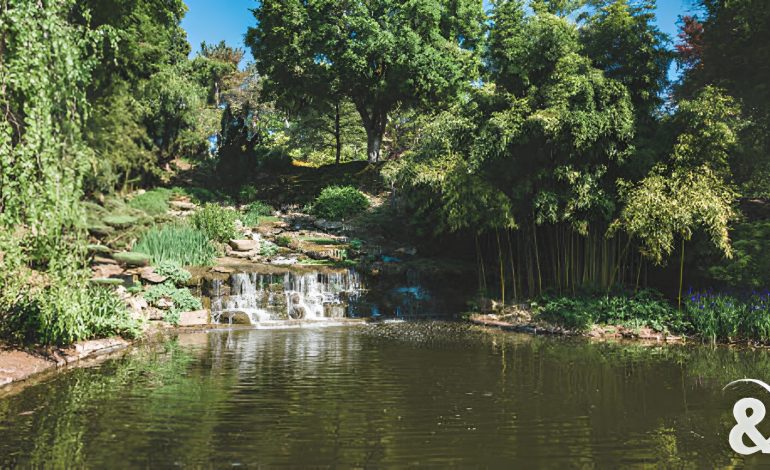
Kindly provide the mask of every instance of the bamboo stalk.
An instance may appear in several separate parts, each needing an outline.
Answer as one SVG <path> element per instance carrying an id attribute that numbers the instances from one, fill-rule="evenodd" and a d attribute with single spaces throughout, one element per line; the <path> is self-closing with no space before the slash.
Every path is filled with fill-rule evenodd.
<path id="1" fill-rule="evenodd" d="M 501 246 L 499 234 L 499 229 L 495 228 L 495 232 L 498 250 L 498 254 L 500 277 L 501 295 L 501 299 L 502 305 L 505 305 L 505 283 L 504 266 Z"/>

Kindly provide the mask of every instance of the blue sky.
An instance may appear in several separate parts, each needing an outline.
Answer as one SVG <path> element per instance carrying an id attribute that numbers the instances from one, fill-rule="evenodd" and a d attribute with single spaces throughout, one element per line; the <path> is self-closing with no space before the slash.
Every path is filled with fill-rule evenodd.
<path id="1" fill-rule="evenodd" d="M 232 46 L 244 48 L 243 37 L 248 27 L 253 25 L 255 21 L 249 9 L 254 8 L 257 4 L 257 0 L 185 0 L 189 10 L 182 23 L 188 35 L 188 39 L 193 47 L 193 53 L 197 52 L 202 41 L 209 43 L 218 43 L 221 39 Z M 677 30 L 676 24 L 678 16 L 683 15 L 690 11 L 691 0 L 658 0 L 657 21 L 659 28 L 664 32 L 675 38 Z M 251 60 L 250 52 L 247 51 L 246 59 Z"/>

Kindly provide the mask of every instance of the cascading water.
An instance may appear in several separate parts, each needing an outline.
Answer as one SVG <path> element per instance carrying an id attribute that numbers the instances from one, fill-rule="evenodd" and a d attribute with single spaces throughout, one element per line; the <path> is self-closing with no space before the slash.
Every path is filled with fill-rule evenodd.
<path id="1" fill-rule="evenodd" d="M 214 320 L 221 322 L 236 322 L 246 323 L 245 318 L 252 324 L 273 320 L 303 319 L 310 320 L 337 319 L 345 317 L 349 306 L 349 301 L 358 297 L 363 290 L 359 274 L 352 270 L 336 272 L 319 272 L 301 273 L 289 272 L 282 274 L 239 273 L 233 274 L 227 283 L 222 281 L 214 281 L 212 288 L 211 309 Z"/>

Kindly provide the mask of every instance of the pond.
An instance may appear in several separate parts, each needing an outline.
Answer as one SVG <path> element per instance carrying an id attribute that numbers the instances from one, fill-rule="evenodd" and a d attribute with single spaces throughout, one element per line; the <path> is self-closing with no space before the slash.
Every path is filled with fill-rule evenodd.
<path id="1" fill-rule="evenodd" d="M 401 467 L 416 465 L 494 467 L 570 466 L 611 467 L 643 465 L 693 467 L 767 463 L 761 455 L 744 459 L 730 450 L 727 436 L 733 424 L 732 405 L 745 390 L 721 390 L 728 381 L 743 377 L 766 379 L 770 364 L 767 351 L 704 347 L 624 345 L 522 335 L 482 329 L 455 322 L 417 321 L 338 328 L 312 328 L 285 330 L 231 330 L 180 335 L 169 342 L 140 346 L 96 366 L 62 373 L 0 400 L 0 467 L 29 466 L 58 467 L 276 466 Z M 759 388 L 748 390 L 761 399 Z"/>

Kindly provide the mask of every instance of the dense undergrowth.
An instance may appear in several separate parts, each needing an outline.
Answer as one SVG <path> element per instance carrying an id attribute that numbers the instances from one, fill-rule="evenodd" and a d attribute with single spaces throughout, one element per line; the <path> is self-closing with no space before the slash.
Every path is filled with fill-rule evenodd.
<path id="1" fill-rule="evenodd" d="M 747 294 L 733 294 L 691 291 L 680 308 L 672 304 L 656 291 L 645 290 L 634 293 L 589 296 L 545 296 L 532 303 L 539 318 L 574 331 L 586 332 L 594 325 L 622 326 L 629 329 L 651 328 L 655 331 L 693 336 L 712 342 L 738 342 L 743 341 L 765 343 L 770 342 L 770 292 L 755 292 Z"/>

